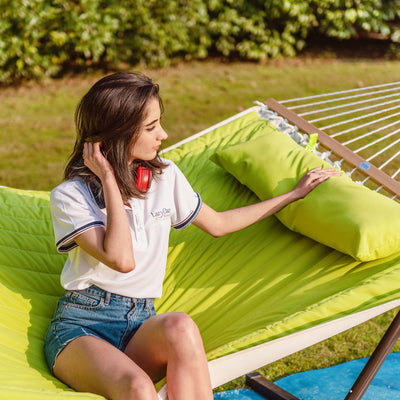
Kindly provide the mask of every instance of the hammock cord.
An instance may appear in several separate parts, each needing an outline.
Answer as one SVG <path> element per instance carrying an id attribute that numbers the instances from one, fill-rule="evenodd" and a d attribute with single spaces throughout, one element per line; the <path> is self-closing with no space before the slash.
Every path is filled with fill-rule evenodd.
<path id="1" fill-rule="evenodd" d="M 371 142 L 370 142 L 363 146 L 359 148 L 353 150 L 353 152 L 357 153 L 369 147 L 371 147 L 380 142 L 387 139 L 392 136 L 398 134 L 400 131 L 400 129 L 398 129 L 394 131 Z M 385 148 L 389 148 L 392 146 L 389 146 Z"/>
<path id="2" fill-rule="evenodd" d="M 325 97 L 332 96 L 345 93 L 355 92 L 374 89 L 377 88 L 385 87 L 389 86 L 400 85 L 400 82 L 392 82 L 394 83 L 389 83 L 371 86 L 363 88 L 350 89 L 348 90 L 334 92 L 322 94 L 311 96 L 302 97 L 291 99 L 278 101 L 283 104 L 290 102 L 301 101 L 311 99 Z"/>
<path id="3" fill-rule="evenodd" d="M 332 107 L 323 108 L 302 113 L 298 113 L 298 115 L 303 117 L 309 115 L 324 112 L 338 109 L 350 106 L 368 103 L 371 102 L 400 96 L 400 94 L 396 93 L 388 95 L 377 97 L 369 99 L 366 99 L 350 103 L 337 105 Z M 320 104 L 325 104 L 325 102 L 320 102 Z M 296 108 L 297 107 L 291 107 L 292 110 Z M 392 90 L 396 90 L 394 89 L 389 89 Z M 304 107 L 302 106 L 297 106 L 300 107 Z M 332 101 L 336 101 L 338 100 L 334 100 Z M 354 96 L 357 97 L 359 96 Z"/>
<path id="4" fill-rule="evenodd" d="M 364 107 L 363 107 L 356 109 L 351 109 L 351 110 L 336 114 L 321 117 L 317 119 L 311 120 L 308 122 L 313 123 L 324 120 L 329 119 L 336 118 L 342 116 L 352 114 L 371 109 L 376 108 L 376 104 L 374 104 Z M 399 102 L 400 98 L 398 99 L 389 101 L 381 103 L 380 106 L 384 106 L 389 104 L 393 104 Z M 379 113 L 385 112 L 388 110 L 384 109 L 382 110 L 376 113 Z M 398 104 L 397 107 L 393 107 L 394 109 L 399 108 Z"/>
<path id="5" fill-rule="evenodd" d="M 381 122 L 385 120 L 390 119 L 396 116 L 400 116 L 400 113 L 394 113 L 396 114 L 386 116 L 378 119 L 375 119 L 371 121 L 361 125 L 356 125 L 353 127 L 346 130 L 331 134 L 332 137 L 336 137 L 347 133 L 355 130 L 363 128 L 367 126 Z M 322 127 L 319 129 L 323 129 Z M 396 121 L 397 123 L 399 122 L 397 121 Z"/>
<path id="6" fill-rule="evenodd" d="M 374 130 L 368 132 L 362 135 L 354 137 L 354 138 L 347 141 L 342 142 L 342 144 L 346 146 L 351 143 L 355 142 L 369 136 L 371 136 L 380 131 L 388 128 L 398 124 L 398 122 L 396 121 L 389 124 L 385 125 L 384 125 Z"/>
<path id="7" fill-rule="evenodd" d="M 394 110 L 399 109 L 400 109 L 400 105 L 398 105 L 387 109 L 381 110 L 371 113 L 363 115 L 346 120 L 335 123 L 321 127 L 323 130 L 331 128 L 337 126 L 350 123 L 350 122 L 359 121 L 359 120 L 374 116 Z M 399 116 L 399 113 L 395 114 Z M 331 116 L 335 118 L 335 115 Z M 309 122 L 313 123 L 312 121 Z M 340 115 L 341 114 L 337 115 L 340 116 Z"/>
<path id="8" fill-rule="evenodd" d="M 375 166 L 394 179 L 400 180 L 400 81 L 390 83 L 295 98 L 279 101 L 295 113 L 340 142 L 368 162 L 372 161 Z M 373 190 L 382 191 L 382 187 L 375 183 L 365 174 L 353 167 L 345 169 L 345 163 L 341 160 L 335 160 L 330 151 L 319 149 L 317 144 L 316 152 L 319 156 L 333 165 L 345 171 L 347 175 L 357 182 L 368 186 Z M 282 122 L 275 122 L 301 145 L 306 145 L 308 141 L 308 135 L 303 136 L 296 131 L 292 131 Z"/>

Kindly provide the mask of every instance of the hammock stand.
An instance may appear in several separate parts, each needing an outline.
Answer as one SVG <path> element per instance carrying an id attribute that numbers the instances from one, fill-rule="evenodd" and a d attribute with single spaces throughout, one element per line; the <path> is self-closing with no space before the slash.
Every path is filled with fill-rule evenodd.
<path id="1" fill-rule="evenodd" d="M 378 167 L 368 161 L 346 147 L 333 137 L 343 134 L 339 132 L 331 136 L 298 115 L 274 99 L 270 98 L 264 102 L 267 108 L 298 128 L 302 132 L 309 136 L 317 132 L 319 145 L 332 156 L 338 159 L 332 164 L 342 167 L 343 163 L 350 166 L 349 176 L 356 172 L 360 175 L 366 175 L 360 183 L 372 181 L 378 191 L 383 191 L 397 201 L 400 197 L 400 183 L 394 178 L 400 173 L 400 167 L 390 176 L 383 172 L 382 168 L 399 157 L 400 151 Z M 400 311 L 399 311 L 345 398 L 345 400 L 360 400 L 400 336 Z M 342 109 L 342 113 L 325 115 L 315 121 L 329 120 L 349 114 L 358 114 L 366 108 L 370 109 L 375 107 L 375 111 L 367 116 L 363 115 L 354 118 L 351 122 L 379 114 L 388 113 L 379 102 L 383 98 L 376 98 L 372 89 L 376 89 L 375 87 L 346 92 L 352 92 L 351 96 L 329 98 L 328 102 L 341 104 L 318 111 L 308 111 L 303 114 L 308 115 L 320 112 Z M 265 398 L 271 400 L 298 400 L 297 398 L 265 378 L 259 373 L 246 374 L 246 384 Z M 376 120 L 366 124 L 369 130 L 363 136 L 369 136 L 400 124 L 398 120 L 379 127 L 370 127 L 374 124 L 377 124 Z M 395 129 L 377 138 L 370 139 L 370 143 L 378 143 L 395 135 L 399 136 L 400 129 Z M 398 83 L 384 85 L 378 85 L 379 92 L 385 92 L 395 90 L 399 91 Z M 386 96 L 396 98 L 390 102 L 396 104 L 390 111 L 400 108 L 400 92 Z M 374 158 L 377 153 L 384 153 L 400 140 L 388 143 L 383 149 L 377 150 L 370 158 Z M 369 102 L 369 106 L 361 109 L 350 109 L 351 105 Z M 361 96 L 374 96 L 363 101 L 352 102 L 348 106 L 348 101 Z M 328 128 L 349 124 L 347 120 L 329 124 Z M 310 106 L 321 105 L 325 101 L 312 102 Z M 292 109 L 310 107 L 303 104 L 292 107 Z M 312 99 L 319 96 L 295 99 L 295 101 Z M 377 122 L 389 119 L 394 117 L 390 114 Z M 348 143 L 354 142 L 361 137 L 356 137 Z M 366 144 L 361 150 L 371 146 Z M 343 133 L 355 130 L 350 128 Z M 289 100 L 285 102 L 290 104 L 294 100 Z M 394 85 L 388 89 L 381 88 Z M 360 94 L 353 94 L 362 90 Z M 400 114 L 396 112 L 395 117 Z M 372 106 L 371 101 L 375 102 Z"/>
<path id="2" fill-rule="evenodd" d="M 364 322 L 387 311 L 400 306 L 400 253 L 386 258 L 364 263 L 287 229 L 273 216 L 242 231 L 215 240 L 194 227 L 188 227 L 185 235 L 171 231 L 170 244 L 163 296 L 156 304 L 157 312 L 182 311 L 191 315 L 200 328 L 208 357 L 211 380 L 214 388 Z M 58 282 L 66 257 L 56 253 L 49 204 L 49 193 L 0 187 L 0 400 L 87 399 L 104 399 L 98 395 L 75 392 L 52 376 L 44 360 L 43 349 L 44 337 L 59 297 L 63 291 Z M 328 107 L 314 104 L 309 111 L 297 100 L 276 102 L 268 100 L 269 108 L 285 106 L 291 112 L 313 124 L 312 133 L 319 133 L 320 143 L 316 148 L 322 158 L 341 168 L 355 180 L 398 201 L 398 183 L 393 183 L 399 176 L 399 162 L 396 151 L 399 112 L 394 97 L 400 97 L 400 83 L 380 86 L 377 90 L 357 89 L 355 93 L 361 93 L 362 111 L 347 110 L 329 100 Z M 296 131 L 286 118 L 259 104 L 165 150 L 165 156 L 178 164 L 194 188 L 200 192 L 205 202 L 217 209 L 226 209 L 257 202 L 257 196 L 209 159 L 215 152 L 256 137 L 257 131 L 253 127 L 269 125 L 262 119 L 267 119 L 283 131 Z M 325 142 L 319 130 L 342 140 L 342 144 L 364 160 L 346 161 L 335 147 Z M 372 110 L 372 99 L 384 96 L 384 105 Z M 166 386 L 157 385 L 160 399 L 167 399 Z M 340 112 L 333 118 L 326 114 L 332 106 Z M 309 134 L 296 135 L 309 146 Z M 372 164 L 391 178 L 386 178 L 373 168 Z M 318 104 L 327 94 L 311 100 Z M 352 147 L 360 140 L 361 148 Z M 380 137 L 371 138 L 374 131 Z M 377 151 L 375 145 L 384 145 Z M 334 131 L 343 126 L 342 132 Z M 355 126 L 349 126 L 351 118 Z"/>

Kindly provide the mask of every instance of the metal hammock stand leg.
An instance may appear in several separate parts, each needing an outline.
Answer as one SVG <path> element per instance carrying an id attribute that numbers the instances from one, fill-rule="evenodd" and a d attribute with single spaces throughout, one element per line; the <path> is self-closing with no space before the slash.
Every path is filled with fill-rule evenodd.
<path id="1" fill-rule="evenodd" d="M 400 152 L 399 148 L 400 136 L 400 82 L 386 84 L 278 102 L 272 98 L 264 102 L 267 108 L 288 123 L 295 125 L 305 135 L 318 134 L 318 150 L 336 166 L 338 166 L 356 181 L 388 196 L 397 201 L 400 199 L 400 182 L 396 179 L 400 174 Z M 395 318 L 344 400 L 360 400 L 381 366 L 400 336 L 400 311 Z M 246 374 L 246 383 L 265 398 L 271 400 L 298 400 L 297 398 L 266 379 L 259 373 Z M 307 121 L 302 117 L 307 117 Z"/>
<path id="2" fill-rule="evenodd" d="M 345 398 L 345 400 L 360 400 L 371 383 L 376 374 L 400 336 L 400 311 L 396 316 L 360 374 Z M 246 384 L 262 396 L 269 400 L 299 400 L 299 399 L 263 377 L 260 373 L 254 373 L 246 375 Z"/>

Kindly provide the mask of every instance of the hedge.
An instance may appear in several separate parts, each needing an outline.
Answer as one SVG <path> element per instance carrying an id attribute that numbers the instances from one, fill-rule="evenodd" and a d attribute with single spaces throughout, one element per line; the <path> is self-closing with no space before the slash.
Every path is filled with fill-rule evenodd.
<path id="1" fill-rule="evenodd" d="M 395 44 L 400 43 L 400 0 L 209 0 L 26 0 L 0 0 L 0 82 L 10 82 L 21 79 L 32 79 L 56 76 L 72 66 L 112 65 L 123 62 L 135 65 L 139 63 L 155 66 L 167 65 L 172 59 L 200 59 L 211 55 L 233 56 L 248 60 L 260 60 L 281 55 L 293 56 L 305 47 L 311 35 L 349 39 L 363 32 L 378 33 Z"/>

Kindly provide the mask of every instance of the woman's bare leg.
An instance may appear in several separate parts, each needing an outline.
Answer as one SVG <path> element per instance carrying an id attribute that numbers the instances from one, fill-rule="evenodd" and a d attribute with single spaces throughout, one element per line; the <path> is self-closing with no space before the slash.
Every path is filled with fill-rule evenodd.
<path id="1" fill-rule="evenodd" d="M 167 388 L 169 400 L 209 400 L 213 398 L 207 361 L 200 333 L 195 323 L 186 313 L 165 313 L 151 318 L 144 323 L 128 344 L 125 353 L 156 382 L 167 375 Z"/>
<path id="2" fill-rule="evenodd" d="M 117 400 L 155 400 L 158 398 L 152 381 L 149 376 L 128 357 L 122 352 L 107 342 L 92 336 L 84 336 L 76 339 L 69 343 L 63 351 L 58 355 L 54 368 L 54 372 L 55 376 L 71 387 L 78 391 L 89 392 L 102 395 L 108 399 Z"/>

